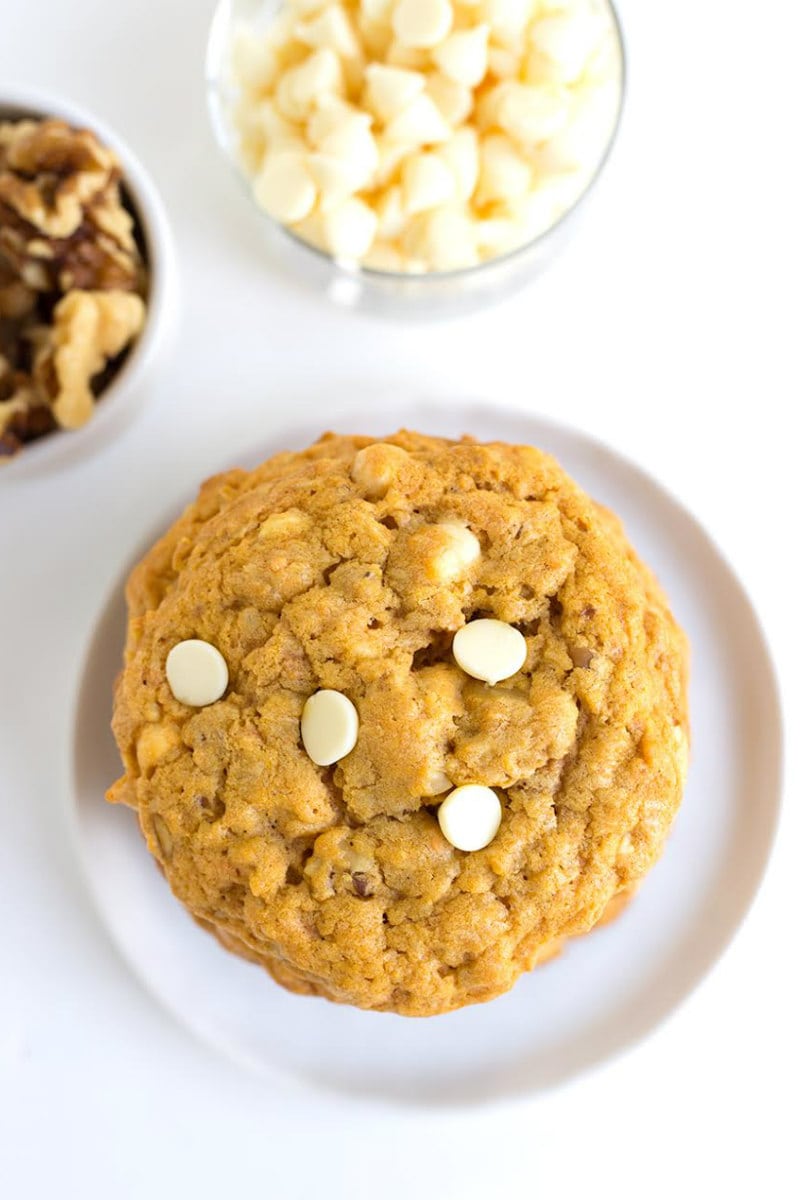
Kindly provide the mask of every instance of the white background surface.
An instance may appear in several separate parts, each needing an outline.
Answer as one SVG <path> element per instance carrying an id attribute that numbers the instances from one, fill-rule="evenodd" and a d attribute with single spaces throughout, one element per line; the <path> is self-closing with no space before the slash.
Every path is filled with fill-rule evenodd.
<path id="1" fill-rule="evenodd" d="M 485 395 L 561 417 L 608 438 L 676 490 L 718 539 L 744 579 L 761 613 L 782 673 L 790 743 L 798 722 L 796 560 L 798 254 L 796 152 L 798 13 L 779 0 L 621 4 L 630 61 L 630 89 L 621 140 L 590 211 L 560 261 L 528 291 L 479 315 L 425 327 L 375 321 L 342 312 L 273 274 L 248 202 L 216 154 L 203 109 L 202 54 L 211 0 L 0 0 L 0 82 L 59 90 L 100 113 L 128 139 L 156 177 L 176 230 L 183 287 L 179 340 L 135 425 L 91 459 L 45 476 L 0 479 L 0 928 L 0 1192 L 11 1197 L 216 1197 L 228 1193 L 359 1200 L 376 1197 L 625 1196 L 797 1195 L 795 1087 L 798 1065 L 796 957 L 796 757 L 791 744 L 784 817 L 766 883 L 741 934 L 703 988 L 642 1048 L 572 1085 L 536 1100 L 450 1113 L 415 1112 L 337 1101 L 287 1086 L 279 1095 L 190 1040 L 133 981 L 92 911 L 74 856 L 68 816 L 68 742 L 78 666 L 97 608 L 137 539 L 208 472 L 287 418 L 335 424 L 335 405 L 354 407 L 384 392 Z"/>

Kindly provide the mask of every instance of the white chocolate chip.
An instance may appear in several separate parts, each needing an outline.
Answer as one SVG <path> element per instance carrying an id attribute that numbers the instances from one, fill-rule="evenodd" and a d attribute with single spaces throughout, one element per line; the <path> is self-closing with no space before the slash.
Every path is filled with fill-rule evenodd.
<path id="1" fill-rule="evenodd" d="M 525 29 L 532 17 L 538 0 L 482 0 L 481 9 L 483 18 L 491 27 L 493 40 L 502 45 L 513 47 L 517 46 L 523 37 Z"/>
<path id="2" fill-rule="evenodd" d="M 339 205 L 358 189 L 358 175 L 351 163 L 329 154 L 313 153 L 308 156 L 307 163 L 309 171 L 318 188 L 320 211 L 324 212 Z"/>
<path id="3" fill-rule="evenodd" d="M 427 70 L 430 65 L 430 52 L 424 49 L 409 47 L 395 39 L 391 44 L 386 52 L 385 59 L 387 65 L 420 72 Z"/>
<path id="4" fill-rule="evenodd" d="M 365 266 L 372 270 L 387 272 L 402 273 L 405 268 L 405 261 L 400 251 L 390 243 L 375 241 L 363 261 Z"/>
<path id="5" fill-rule="evenodd" d="M 448 165 L 435 153 L 427 152 L 410 156 L 403 162 L 401 176 L 403 205 L 407 214 L 412 215 L 441 205 L 453 199 L 456 188 L 455 175 Z"/>
<path id="6" fill-rule="evenodd" d="M 446 38 L 451 28 L 453 20 L 453 10 L 448 0 L 399 0 L 393 12 L 392 26 L 399 43 L 412 48 L 430 48 L 435 46 Z"/>
<path id="7" fill-rule="evenodd" d="M 416 217 L 404 237 L 404 248 L 411 258 L 426 263 L 429 269 L 440 271 L 455 270 L 473 265 L 478 261 L 475 234 L 476 223 L 461 209 L 454 207 L 441 207 Z"/>
<path id="8" fill-rule="evenodd" d="M 503 97 L 512 85 L 510 81 L 503 80 L 493 86 L 482 90 L 476 102 L 474 124 L 481 133 L 487 133 L 497 129 L 499 121 L 499 106 Z"/>
<path id="9" fill-rule="evenodd" d="M 145 724 L 136 738 L 136 759 L 143 772 L 152 772 L 156 766 L 170 757 L 175 757 L 181 745 L 180 731 L 176 725 L 168 722 L 159 722 Z"/>
<path id="10" fill-rule="evenodd" d="M 447 537 L 447 545 L 438 553 L 437 572 L 439 580 L 443 582 L 452 582 L 463 577 L 481 556 L 481 548 L 479 540 L 466 526 L 455 522 L 440 522 L 439 528 Z"/>
<path id="11" fill-rule="evenodd" d="M 254 197 L 269 215 L 280 222 L 293 223 L 301 220 L 310 213 L 316 200 L 316 188 L 304 157 L 294 151 L 283 151 L 267 158 L 262 169 L 253 186 Z"/>
<path id="12" fill-rule="evenodd" d="M 372 62 L 365 70 L 366 84 L 366 99 L 371 111 L 383 122 L 389 122 L 425 90 L 425 76 L 421 73 Z"/>
<path id="13" fill-rule="evenodd" d="M 345 175 L 349 178 L 351 191 L 356 191 L 369 186 L 379 161 L 377 146 L 371 131 L 361 122 L 345 119 L 334 125 L 318 142 L 318 149 L 321 154 L 338 160 Z"/>
<path id="14" fill-rule="evenodd" d="M 522 82 L 535 86 L 552 85 L 557 85 L 563 82 L 558 66 L 553 60 L 534 47 L 523 58 L 521 64 L 520 78 Z"/>
<path id="15" fill-rule="evenodd" d="M 543 87 L 534 87 L 523 84 L 515 83 L 509 86 L 498 105 L 498 122 L 507 133 L 523 145 L 536 145 L 554 136 L 566 123 L 569 113 L 568 97 L 562 89 Z"/>
<path id="16" fill-rule="evenodd" d="M 521 233 L 522 222 L 508 217 L 485 218 L 478 222 L 476 228 L 477 243 L 480 249 L 496 256 L 506 253 L 523 240 Z"/>
<path id="17" fill-rule="evenodd" d="M 470 88 L 475 87 L 484 79 L 488 64 L 488 47 L 489 25 L 483 24 L 468 30 L 460 30 L 452 33 L 438 46 L 432 51 L 432 58 L 443 73 L 455 82 Z"/>
<path id="18" fill-rule="evenodd" d="M 455 788 L 439 806 L 437 814 L 441 831 L 449 843 L 457 849 L 468 852 L 478 851 L 489 845 L 498 832 L 502 818 L 502 808 L 497 794 L 489 787 L 472 784 Z"/>
<path id="19" fill-rule="evenodd" d="M 276 91 L 277 103 L 284 115 L 291 120 L 302 120 L 307 117 L 314 102 L 322 95 L 339 92 L 343 86 L 343 76 L 341 62 L 338 56 L 327 47 L 315 52 L 301 64 L 287 71 L 281 78 Z"/>
<path id="20" fill-rule="evenodd" d="M 521 65 L 519 56 L 512 51 L 501 47 L 493 46 L 488 50 L 488 69 L 497 80 L 513 80 L 519 73 Z"/>
<path id="21" fill-rule="evenodd" d="M 455 175 L 458 198 L 466 202 L 472 197 L 478 180 L 480 163 L 478 135 L 473 128 L 466 126 L 455 131 L 451 139 L 440 147 L 438 152 L 440 156 L 450 167 Z"/>
<path id="22" fill-rule="evenodd" d="M 401 447 L 379 442 L 365 446 L 355 454 L 351 470 L 351 476 L 355 484 L 362 489 L 368 499 L 381 499 L 386 495 L 399 470 L 408 463 L 408 454 Z"/>
<path id="23" fill-rule="evenodd" d="M 351 752 L 357 741 L 359 725 L 358 713 L 351 701 L 339 691 L 325 689 L 317 692 L 306 701 L 301 715 L 301 735 L 304 747 L 313 763 L 319 766 L 328 766 L 339 761 Z"/>
<path id="24" fill-rule="evenodd" d="M 270 514 L 264 521 L 261 526 L 258 534 L 259 538 L 268 538 L 280 540 L 301 537 L 308 533 L 313 524 L 313 520 L 309 514 L 297 508 L 290 508 L 283 511 Z"/>
<path id="25" fill-rule="evenodd" d="M 597 27 L 590 14 L 563 13 L 541 18 L 533 25 L 532 38 L 534 46 L 556 65 L 561 81 L 568 84 L 576 82 L 584 70 L 597 39 Z"/>
<path id="26" fill-rule="evenodd" d="M 374 24 L 384 26 L 389 26 L 391 19 L 391 12 L 395 0 L 359 0 L 359 9 L 365 20 Z"/>
<path id="27" fill-rule="evenodd" d="M 294 14 L 286 9 L 277 14 L 275 20 L 270 23 L 263 35 L 265 43 L 275 51 L 279 52 L 293 43 Z"/>
<path id="28" fill-rule="evenodd" d="M 442 769 L 438 768 L 432 768 L 429 772 L 427 780 L 424 786 L 423 796 L 435 796 L 451 790 L 453 786 L 452 782 Z"/>
<path id="29" fill-rule="evenodd" d="M 378 25 L 365 14 L 356 17 L 357 24 L 361 39 L 366 62 L 383 62 L 387 61 L 388 50 L 392 40 L 391 26 L 388 21 Z M 365 12 L 362 5 L 362 14 Z"/>
<path id="30" fill-rule="evenodd" d="M 319 48 L 328 48 L 343 58 L 358 58 L 361 54 L 361 47 L 350 20 L 341 5 L 335 4 L 324 8 L 320 14 L 307 22 L 298 24 L 295 29 L 295 36 L 302 42 L 309 46 Z"/>
<path id="31" fill-rule="evenodd" d="M 305 144 L 300 127 L 283 116 L 271 101 L 263 101 L 257 109 L 259 127 L 262 132 L 270 151 L 275 151 L 281 149 L 305 150 Z"/>
<path id="32" fill-rule="evenodd" d="M 391 240 L 401 236 L 408 223 L 408 214 L 404 206 L 402 192 L 399 186 L 387 188 L 376 203 L 376 211 L 378 218 L 378 232 L 381 237 Z"/>
<path id="33" fill-rule="evenodd" d="M 315 110 L 309 118 L 306 128 L 307 138 L 311 145 L 320 148 L 322 142 L 332 134 L 342 134 L 347 127 L 370 130 L 372 119 L 369 114 L 358 111 L 335 94 L 319 97 Z"/>
<path id="34" fill-rule="evenodd" d="M 530 191 L 532 174 L 530 165 L 518 151 L 510 139 L 501 134 L 485 136 L 480 145 L 480 171 L 477 192 L 477 200 L 480 205 L 496 200 L 507 202 Z"/>
<path id="35" fill-rule="evenodd" d="M 457 663 L 468 675 L 493 685 L 517 673 L 524 664 L 527 652 L 525 639 L 519 631 L 505 622 L 489 618 L 481 618 L 470 622 L 457 631 L 453 640 L 453 653 Z"/>
<path id="36" fill-rule="evenodd" d="M 376 137 L 376 144 L 378 149 L 379 161 L 375 174 L 375 185 L 380 188 L 394 183 L 403 159 L 417 148 L 404 143 L 391 142 L 381 134 Z"/>
<path id="37" fill-rule="evenodd" d="M 273 85 L 278 71 L 278 58 L 272 46 L 262 38 L 254 35 L 249 29 L 238 29 L 233 48 L 233 68 L 238 82 L 243 89 L 257 94 Z"/>
<path id="38" fill-rule="evenodd" d="M 427 82 L 427 93 L 434 102 L 441 115 L 451 127 L 460 126 L 470 115 L 474 106 L 474 96 L 471 89 L 449 78 L 440 72 L 436 71 L 429 74 Z"/>
<path id="39" fill-rule="evenodd" d="M 188 639 L 177 644 L 170 650 L 166 660 L 166 677 L 174 698 L 181 703 L 194 707 L 202 707 L 212 704 L 222 697 L 228 685 L 228 669 L 224 657 L 216 647 L 201 639 Z"/>
<path id="40" fill-rule="evenodd" d="M 367 254 L 373 242 L 377 228 L 377 217 L 373 209 L 360 199 L 353 197 L 324 214 L 323 225 L 326 244 L 332 256 L 345 260 L 358 260 Z"/>
<path id="41" fill-rule="evenodd" d="M 384 136 L 390 141 L 416 145 L 434 144 L 448 140 L 452 131 L 434 102 L 428 94 L 420 94 L 387 125 Z"/>

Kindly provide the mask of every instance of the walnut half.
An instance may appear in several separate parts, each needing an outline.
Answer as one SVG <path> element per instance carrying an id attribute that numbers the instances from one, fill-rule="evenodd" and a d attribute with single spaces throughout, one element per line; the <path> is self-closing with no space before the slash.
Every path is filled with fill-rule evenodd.
<path id="1" fill-rule="evenodd" d="M 53 324 L 36 355 L 33 378 L 49 397 L 55 419 L 61 428 L 74 429 L 86 423 L 92 414 L 95 403 L 90 381 L 106 367 L 108 361 L 119 355 L 141 331 L 145 316 L 145 304 L 138 295 L 122 291 L 96 292 L 75 290 L 67 294 L 55 307 Z"/>
<path id="2" fill-rule="evenodd" d="M 0 138 L 0 199 L 48 238 L 67 238 L 75 233 L 83 220 L 85 210 L 96 196 L 104 191 L 118 172 L 116 157 L 87 130 L 76 130 L 59 120 L 34 121 L 28 120 L 5 125 Z"/>

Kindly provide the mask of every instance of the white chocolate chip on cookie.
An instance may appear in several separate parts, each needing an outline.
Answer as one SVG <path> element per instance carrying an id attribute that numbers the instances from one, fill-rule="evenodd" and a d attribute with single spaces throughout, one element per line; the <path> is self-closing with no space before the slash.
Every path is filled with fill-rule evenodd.
<path id="1" fill-rule="evenodd" d="M 502 809 L 498 796 L 491 788 L 481 785 L 464 785 L 453 790 L 440 805 L 437 815 L 441 830 L 447 841 L 457 849 L 464 851 L 477 851 L 488 845 L 496 835 L 502 819 Z"/>
<path id="2" fill-rule="evenodd" d="M 191 707 L 202 707 L 212 704 L 222 697 L 228 685 L 228 668 L 224 657 L 216 647 L 201 639 L 189 639 L 176 644 L 170 651 L 166 660 L 166 674 L 168 683 L 175 699 Z"/>
<path id="3" fill-rule="evenodd" d="M 426 796 L 436 796 L 449 791 L 454 787 L 452 782 L 442 769 L 434 767 L 430 769 L 422 794 Z"/>
<path id="4" fill-rule="evenodd" d="M 457 631 L 453 640 L 453 653 L 457 663 L 468 675 L 493 685 L 513 675 L 520 670 L 525 661 L 527 649 L 524 637 L 518 630 L 505 622 L 489 618 L 482 618 L 470 622 Z"/>
<path id="5" fill-rule="evenodd" d="M 447 535 L 447 543 L 439 554 L 437 562 L 437 574 L 440 582 L 451 582 L 464 576 L 472 565 L 480 558 L 481 552 L 480 543 L 475 535 L 466 526 L 453 522 L 442 522 L 439 526 L 440 530 Z"/>
<path id="6" fill-rule="evenodd" d="M 375 500 L 385 496 L 395 478 L 398 469 L 408 462 L 408 455 L 402 448 L 384 443 L 373 443 L 358 451 L 354 458 L 351 470 L 351 476 L 355 484 L 364 491 L 367 498 Z"/>
<path id="7" fill-rule="evenodd" d="M 312 762 L 319 766 L 329 766 L 343 758 L 351 752 L 357 741 L 359 725 L 358 713 L 351 701 L 339 691 L 323 689 L 311 696 L 305 703 L 301 719 L 301 733 L 303 744 Z"/>

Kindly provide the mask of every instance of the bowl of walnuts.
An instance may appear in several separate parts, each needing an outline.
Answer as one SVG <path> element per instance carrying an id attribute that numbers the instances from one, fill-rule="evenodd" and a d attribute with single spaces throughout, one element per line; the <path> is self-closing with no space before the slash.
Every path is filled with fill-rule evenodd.
<path id="1" fill-rule="evenodd" d="M 52 458 L 95 443 L 130 414 L 143 393 L 141 383 L 163 341 L 174 299 L 174 267 L 171 235 L 161 202 L 147 173 L 121 139 L 90 114 L 69 103 L 29 93 L 0 97 L 0 478 L 10 465 Z"/>

